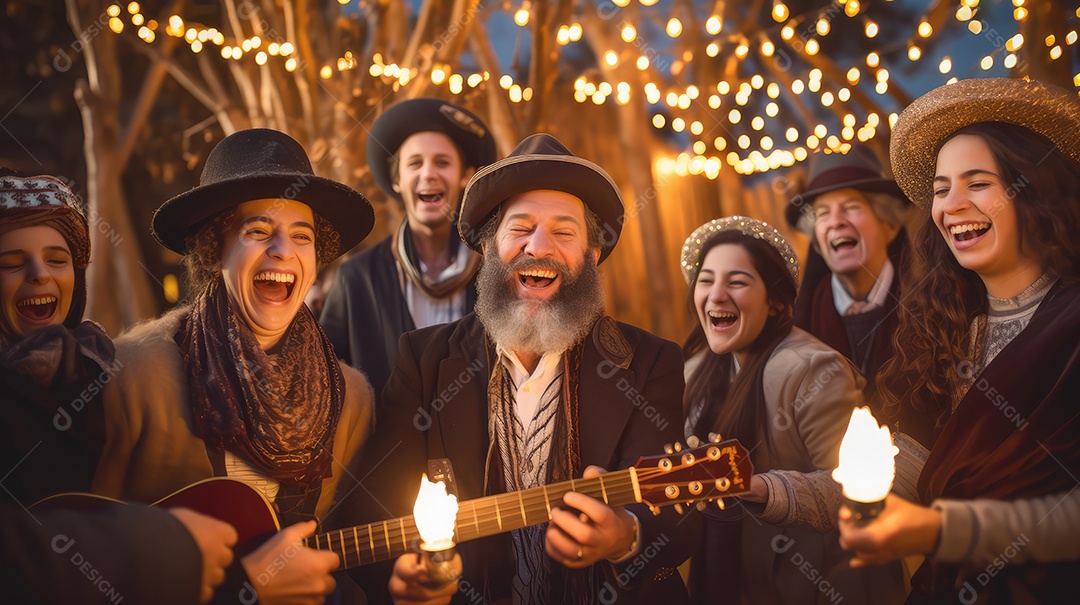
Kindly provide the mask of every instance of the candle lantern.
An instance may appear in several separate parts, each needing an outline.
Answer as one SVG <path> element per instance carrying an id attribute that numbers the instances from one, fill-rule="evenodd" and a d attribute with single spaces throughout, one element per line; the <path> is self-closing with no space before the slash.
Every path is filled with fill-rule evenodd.
<path id="1" fill-rule="evenodd" d="M 431 482 L 425 473 L 421 480 L 419 493 L 414 506 L 414 519 L 421 538 L 419 560 L 433 580 L 425 585 L 432 589 L 456 580 L 461 572 L 460 564 L 455 561 L 456 550 L 454 539 L 454 529 L 458 508 L 457 497 L 447 493 L 446 486 L 443 482 Z"/>
<path id="2" fill-rule="evenodd" d="M 846 432 L 840 446 L 839 465 L 832 473 L 834 480 L 841 484 L 844 497 L 856 523 L 865 524 L 877 516 L 884 508 L 885 500 L 891 489 L 895 475 L 895 456 L 898 452 L 887 427 L 879 425 L 867 406 L 853 410 Z"/>

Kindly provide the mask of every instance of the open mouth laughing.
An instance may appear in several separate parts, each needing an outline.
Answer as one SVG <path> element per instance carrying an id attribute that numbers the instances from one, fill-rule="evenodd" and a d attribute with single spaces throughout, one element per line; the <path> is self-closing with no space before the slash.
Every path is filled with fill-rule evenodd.
<path id="1" fill-rule="evenodd" d="M 848 237 L 838 237 L 830 240 L 829 244 L 833 251 L 839 251 L 845 249 L 849 249 L 853 248 L 858 244 L 858 240 Z"/>
<path id="2" fill-rule="evenodd" d="M 559 273 L 554 270 L 534 267 L 520 270 L 517 273 L 518 281 L 525 287 L 531 289 L 544 289 L 549 287 L 559 278 Z"/>
<path id="3" fill-rule="evenodd" d="M 707 315 L 712 326 L 719 329 L 726 329 L 732 326 L 738 318 L 738 314 L 734 313 L 721 311 L 708 311 Z"/>
<path id="4" fill-rule="evenodd" d="M 284 302 L 290 298 L 295 286 L 296 275 L 289 273 L 268 271 L 264 271 L 255 275 L 254 280 L 254 291 L 261 297 L 271 302 Z"/>
<path id="5" fill-rule="evenodd" d="M 968 223 L 953 225 L 947 229 L 956 242 L 965 242 L 977 239 L 988 232 L 991 226 L 990 222 L 977 222 L 973 223 Z"/>
<path id="6" fill-rule="evenodd" d="M 439 204 L 445 199 L 445 191 L 431 191 L 423 192 L 417 191 L 416 194 L 417 199 L 423 203 L 428 204 Z"/>
<path id="7" fill-rule="evenodd" d="M 55 313 L 58 306 L 58 300 L 56 296 L 50 295 L 25 298 L 16 303 L 17 312 L 24 317 L 30 320 L 39 322 L 50 319 Z"/>

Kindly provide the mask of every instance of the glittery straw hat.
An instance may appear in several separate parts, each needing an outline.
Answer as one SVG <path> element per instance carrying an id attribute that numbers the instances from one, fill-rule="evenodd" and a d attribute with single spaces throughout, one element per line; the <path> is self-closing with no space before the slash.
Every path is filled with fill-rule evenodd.
<path id="1" fill-rule="evenodd" d="M 968 125 L 983 122 L 1005 122 L 1025 127 L 1053 142 L 1064 154 L 1080 161 L 1080 98 L 1074 93 L 1062 88 L 1037 81 L 1007 78 L 967 79 L 939 87 L 920 97 L 901 113 L 893 129 L 890 147 L 891 160 L 896 180 L 909 198 L 923 209 L 927 209 L 932 199 L 937 153 L 944 140 L 957 130 Z"/>
<path id="2" fill-rule="evenodd" d="M 688 284 L 692 283 L 695 274 L 701 262 L 702 245 L 718 233 L 729 231 L 735 231 L 766 242 L 774 248 L 783 260 L 796 286 L 799 282 L 799 265 L 798 260 L 790 244 L 778 230 L 765 222 L 743 216 L 732 216 L 712 220 L 694 230 L 686 240 L 681 253 L 681 267 L 684 277 Z"/>

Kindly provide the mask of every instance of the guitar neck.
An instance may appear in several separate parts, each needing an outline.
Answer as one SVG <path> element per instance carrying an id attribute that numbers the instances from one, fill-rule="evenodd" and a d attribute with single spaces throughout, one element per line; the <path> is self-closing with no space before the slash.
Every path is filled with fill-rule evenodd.
<path id="1" fill-rule="evenodd" d="M 549 485 L 461 502 L 455 522 L 455 541 L 459 543 L 515 530 L 549 521 L 552 507 L 562 506 L 562 496 L 571 491 L 582 493 L 614 507 L 642 501 L 635 468 L 612 472 L 590 479 L 576 479 Z M 413 516 L 409 516 L 314 535 L 304 540 L 305 546 L 334 552 L 340 555 L 343 569 L 394 559 L 409 552 L 416 552 L 420 539 Z"/>

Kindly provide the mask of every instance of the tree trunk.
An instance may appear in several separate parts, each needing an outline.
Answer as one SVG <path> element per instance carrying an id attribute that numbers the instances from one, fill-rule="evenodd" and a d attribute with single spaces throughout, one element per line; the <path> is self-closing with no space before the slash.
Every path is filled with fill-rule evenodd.
<path id="1" fill-rule="evenodd" d="M 83 120 L 87 180 L 86 187 L 92 254 L 87 276 L 88 294 L 86 317 L 99 322 L 112 334 L 118 334 L 124 328 L 156 314 L 157 308 L 146 278 L 150 275 L 141 261 L 138 239 L 128 211 L 121 181 L 124 166 L 120 103 L 121 96 L 120 71 L 116 46 L 119 40 L 108 31 L 94 36 L 84 46 L 84 56 L 88 78 L 78 83 L 75 95 Z M 85 16 L 97 15 L 98 3 L 81 0 L 67 0 L 69 22 L 76 37 L 83 38 L 83 24 L 91 23 Z M 127 136 L 136 136 L 132 130 Z"/>

